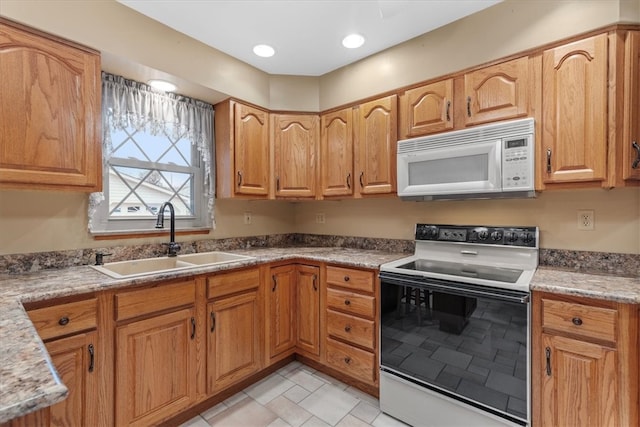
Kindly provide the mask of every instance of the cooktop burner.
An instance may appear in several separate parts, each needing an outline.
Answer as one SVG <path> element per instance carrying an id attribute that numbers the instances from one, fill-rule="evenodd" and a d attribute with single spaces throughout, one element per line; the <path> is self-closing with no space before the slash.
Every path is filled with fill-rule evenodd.
<path id="1" fill-rule="evenodd" d="M 444 274 L 453 276 L 468 277 L 507 283 L 515 283 L 524 271 L 520 269 L 493 267 L 469 264 L 462 264 L 453 262 L 424 260 L 416 260 L 403 265 L 400 265 L 395 268 L 401 269 L 419 271 L 430 273 Z"/>

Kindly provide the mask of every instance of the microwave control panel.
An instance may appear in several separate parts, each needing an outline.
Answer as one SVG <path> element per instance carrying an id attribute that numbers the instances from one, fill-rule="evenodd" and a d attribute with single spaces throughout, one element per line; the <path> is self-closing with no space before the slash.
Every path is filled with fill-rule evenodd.
<path id="1" fill-rule="evenodd" d="M 502 141 L 502 185 L 504 191 L 520 191 L 533 190 L 534 186 L 534 176 L 533 141 L 532 136 L 528 136 L 517 137 L 506 139 Z"/>

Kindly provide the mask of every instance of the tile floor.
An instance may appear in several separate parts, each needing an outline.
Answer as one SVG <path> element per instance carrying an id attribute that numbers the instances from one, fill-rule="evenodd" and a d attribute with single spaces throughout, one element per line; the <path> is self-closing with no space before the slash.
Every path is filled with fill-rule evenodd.
<path id="1" fill-rule="evenodd" d="M 340 427 L 401 427 L 407 425 L 380 412 L 377 399 L 301 363 L 294 361 L 264 379 L 211 408 L 183 424 L 179 427 L 284 427 L 288 426 L 319 427 L 335 426 Z"/>

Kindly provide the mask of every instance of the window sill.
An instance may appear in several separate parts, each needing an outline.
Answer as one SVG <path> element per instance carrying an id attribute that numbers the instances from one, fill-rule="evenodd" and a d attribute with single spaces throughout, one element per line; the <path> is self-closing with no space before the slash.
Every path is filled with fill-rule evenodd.
<path id="1" fill-rule="evenodd" d="M 118 239 L 141 238 L 165 236 L 169 236 L 169 228 L 158 230 L 131 230 L 121 231 L 99 232 L 92 233 L 94 240 L 114 240 Z M 208 234 L 212 231 L 211 228 L 191 228 L 189 229 L 177 229 L 175 232 L 176 236 L 193 235 L 199 235 Z"/>

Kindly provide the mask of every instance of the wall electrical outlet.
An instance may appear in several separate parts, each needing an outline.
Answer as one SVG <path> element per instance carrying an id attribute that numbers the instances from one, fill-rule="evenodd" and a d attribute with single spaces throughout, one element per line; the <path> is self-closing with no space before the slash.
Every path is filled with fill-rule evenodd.
<path id="1" fill-rule="evenodd" d="M 577 228 L 580 230 L 594 230 L 595 224 L 595 218 L 593 210 L 578 210 Z"/>
<path id="2" fill-rule="evenodd" d="M 325 214 L 323 213 L 317 213 L 315 218 L 315 222 L 319 224 L 324 224 L 325 222 Z"/>
<path id="3" fill-rule="evenodd" d="M 249 212 L 245 212 L 244 215 L 244 224 L 246 225 L 250 225 L 252 222 L 252 214 Z"/>

